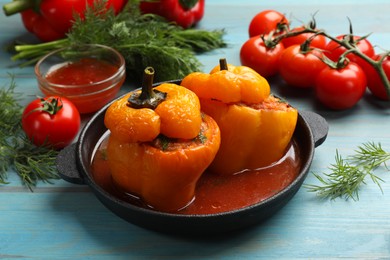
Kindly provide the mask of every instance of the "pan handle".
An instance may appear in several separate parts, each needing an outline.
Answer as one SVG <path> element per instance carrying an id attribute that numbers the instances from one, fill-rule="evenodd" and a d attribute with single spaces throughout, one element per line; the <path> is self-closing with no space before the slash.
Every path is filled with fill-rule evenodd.
<path id="1" fill-rule="evenodd" d="M 82 177 L 81 177 L 77 168 L 76 153 L 76 143 L 74 143 L 61 150 L 60 152 L 57 156 L 56 161 L 58 172 L 60 177 L 66 181 L 76 184 L 85 184 L 85 183 Z"/>
<path id="2" fill-rule="evenodd" d="M 314 143 L 315 147 L 317 147 L 323 143 L 326 140 L 329 128 L 327 121 L 324 118 L 318 114 L 314 112 L 308 111 L 299 111 L 300 114 L 305 120 L 308 124 L 313 134 Z"/>

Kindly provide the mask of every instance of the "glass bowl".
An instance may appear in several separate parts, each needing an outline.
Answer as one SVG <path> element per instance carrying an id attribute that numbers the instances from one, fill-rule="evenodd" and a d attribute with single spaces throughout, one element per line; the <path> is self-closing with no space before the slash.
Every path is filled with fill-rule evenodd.
<path id="1" fill-rule="evenodd" d="M 47 96 L 55 95 L 68 98 L 76 106 L 81 114 L 93 113 L 115 98 L 124 82 L 126 73 L 125 66 L 125 61 L 121 54 L 111 47 L 95 44 L 85 44 L 63 48 L 49 53 L 38 61 L 35 67 L 35 72 L 40 90 Z"/>

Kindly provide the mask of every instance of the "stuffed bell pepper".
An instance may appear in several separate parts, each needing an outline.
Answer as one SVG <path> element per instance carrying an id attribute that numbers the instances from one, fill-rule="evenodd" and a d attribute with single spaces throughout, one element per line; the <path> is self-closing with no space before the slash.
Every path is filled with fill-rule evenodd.
<path id="1" fill-rule="evenodd" d="M 199 99 L 193 92 L 181 86 L 170 83 L 164 83 L 152 89 L 154 70 L 150 67 L 145 70 L 145 77 L 141 91 L 135 91 L 114 102 L 106 111 L 105 124 L 110 131 L 110 135 L 107 150 L 107 158 L 114 183 L 125 192 L 138 196 L 148 205 L 157 210 L 169 212 L 174 212 L 188 205 L 194 198 L 196 184 L 199 178 L 215 157 L 220 144 L 220 131 L 215 121 L 209 116 L 201 113 Z"/>
<path id="2" fill-rule="evenodd" d="M 181 85 L 195 92 L 200 99 L 202 111 L 211 116 L 217 123 L 221 132 L 221 144 L 218 153 L 209 168 L 212 172 L 223 174 L 233 174 L 248 170 L 269 166 L 281 159 L 290 143 L 296 125 L 298 113 L 292 106 L 270 94 L 270 87 L 266 79 L 250 68 L 245 66 L 234 66 L 226 63 L 225 59 L 221 59 L 220 64 L 209 73 L 193 72 L 183 79 Z"/>

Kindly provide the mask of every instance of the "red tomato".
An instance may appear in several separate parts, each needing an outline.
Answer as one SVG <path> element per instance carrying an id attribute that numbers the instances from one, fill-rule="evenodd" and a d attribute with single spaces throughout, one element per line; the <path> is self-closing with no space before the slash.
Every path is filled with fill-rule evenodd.
<path id="1" fill-rule="evenodd" d="M 282 42 L 285 48 L 287 48 L 293 45 L 299 44 L 299 45 L 303 43 L 308 39 L 314 35 L 314 33 L 303 33 L 296 36 L 288 37 L 282 40 Z M 327 38 L 323 35 L 318 35 L 314 37 L 313 37 L 311 41 L 310 47 L 322 49 L 325 49 L 327 44 Z M 304 27 L 297 27 L 293 29 L 289 32 L 295 32 L 300 31 L 304 29 Z"/>
<path id="2" fill-rule="evenodd" d="M 327 67 L 319 73 L 315 83 L 316 96 L 321 103 L 330 108 L 337 110 L 347 109 L 352 107 L 361 99 L 365 92 L 367 80 L 363 69 L 355 63 L 349 62 L 344 68 L 338 69 Z"/>
<path id="3" fill-rule="evenodd" d="M 263 35 L 268 34 L 272 31 L 277 30 L 278 24 L 284 24 L 288 25 L 289 22 L 285 16 L 281 13 L 277 11 L 273 10 L 265 10 L 261 12 L 254 16 L 250 23 L 249 28 L 249 36 L 251 37 L 259 35 Z"/>
<path id="4" fill-rule="evenodd" d="M 330 41 L 327 45 L 325 49 L 325 55 L 329 58 L 334 61 L 337 61 L 342 54 L 346 51 L 346 48 L 341 46 L 337 43 L 334 41 Z M 371 43 L 366 39 L 359 39 L 362 37 L 357 36 L 353 36 L 353 39 L 354 43 L 359 50 L 363 53 L 369 57 L 374 57 L 375 53 L 374 49 Z M 351 61 L 356 63 L 362 67 L 366 66 L 365 65 L 365 61 L 360 58 L 353 53 L 349 53 L 346 57 Z M 344 35 L 340 35 L 336 37 L 337 39 L 341 40 L 346 36 Z"/>
<path id="5" fill-rule="evenodd" d="M 63 148 L 71 143 L 78 133 L 80 126 L 80 115 L 77 109 L 70 101 L 65 98 L 56 96 L 54 97 L 48 97 L 35 99 L 27 105 L 22 115 L 22 127 L 27 136 L 35 145 L 39 146 L 43 145 L 57 149 Z"/>
<path id="6" fill-rule="evenodd" d="M 258 36 L 254 36 L 247 40 L 242 46 L 240 52 L 240 60 L 242 65 L 247 66 L 253 69 L 257 72 L 264 77 L 269 77 L 277 74 L 279 67 L 279 59 L 284 49 L 283 45 L 280 43 L 275 46 L 276 47 L 270 48 L 266 47 L 264 42 L 262 38 Z"/>
<path id="7" fill-rule="evenodd" d="M 327 65 L 321 60 L 323 53 L 317 50 L 313 49 L 306 52 L 301 52 L 301 45 L 294 45 L 285 49 L 282 53 L 280 57 L 279 66 L 279 72 L 281 77 L 285 80 L 287 84 L 298 87 L 304 88 L 313 87 L 315 83 L 317 76 Z"/>
<path id="8" fill-rule="evenodd" d="M 367 66 L 363 67 L 367 77 L 367 86 L 371 93 L 376 97 L 383 100 L 389 100 L 389 95 L 388 97 L 387 92 L 383 83 L 377 71 L 372 66 L 367 63 Z M 390 80 L 390 57 L 388 56 L 383 60 L 382 67 L 386 75 L 388 80 Z M 377 61 L 381 59 L 382 55 L 376 55 L 373 59 Z"/>

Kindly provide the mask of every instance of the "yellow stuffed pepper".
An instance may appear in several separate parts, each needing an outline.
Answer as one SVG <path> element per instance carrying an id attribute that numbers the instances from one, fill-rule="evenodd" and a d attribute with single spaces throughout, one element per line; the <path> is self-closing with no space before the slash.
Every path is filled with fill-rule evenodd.
<path id="1" fill-rule="evenodd" d="M 200 99 L 202 111 L 214 118 L 221 130 L 221 144 L 217 154 L 209 169 L 214 172 L 221 174 L 233 174 L 248 170 L 269 166 L 281 159 L 290 143 L 296 125 L 298 114 L 296 109 L 270 94 L 270 87 L 266 79 L 250 68 L 245 66 L 234 66 L 227 63 L 223 58 L 218 65 L 209 74 L 197 72 L 191 73 L 183 79 L 181 85 L 195 92 Z"/>
<path id="2" fill-rule="evenodd" d="M 210 117 L 201 113 L 199 99 L 192 91 L 178 85 L 169 83 L 162 84 L 153 89 L 152 84 L 153 69 L 148 67 L 145 71 L 146 78 L 142 90 L 131 93 L 116 101 L 108 108 L 105 117 L 105 124 L 110 131 L 110 135 L 107 150 L 107 156 L 113 180 L 116 185 L 124 191 L 140 197 L 147 205 L 158 210 L 172 212 L 179 210 L 189 204 L 194 198 L 196 184 L 198 180 L 214 158 L 220 145 L 220 131 L 215 121 Z"/>

